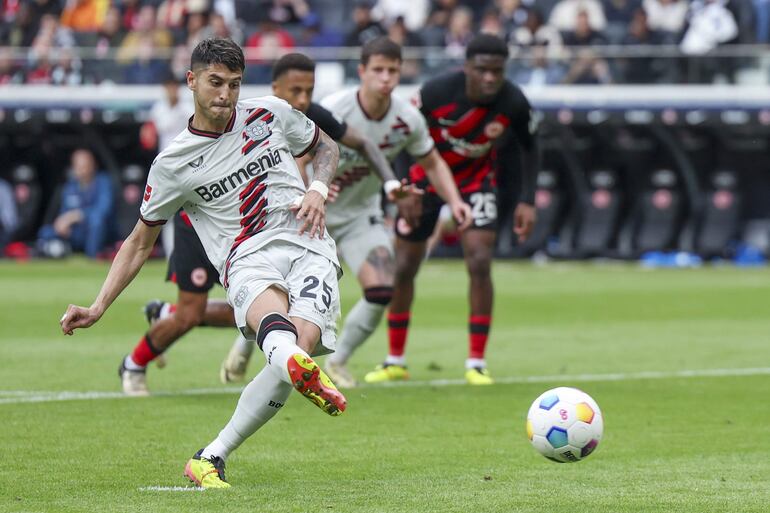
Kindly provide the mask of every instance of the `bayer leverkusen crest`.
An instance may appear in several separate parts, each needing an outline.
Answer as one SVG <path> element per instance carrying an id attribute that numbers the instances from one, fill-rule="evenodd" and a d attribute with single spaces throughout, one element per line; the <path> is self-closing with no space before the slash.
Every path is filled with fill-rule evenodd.
<path id="1" fill-rule="evenodd" d="M 273 114 L 266 109 L 260 108 L 251 113 L 247 119 L 242 135 L 245 142 L 242 148 L 242 154 L 246 155 L 259 145 L 263 146 L 267 144 L 272 132 L 270 125 L 274 118 Z"/>

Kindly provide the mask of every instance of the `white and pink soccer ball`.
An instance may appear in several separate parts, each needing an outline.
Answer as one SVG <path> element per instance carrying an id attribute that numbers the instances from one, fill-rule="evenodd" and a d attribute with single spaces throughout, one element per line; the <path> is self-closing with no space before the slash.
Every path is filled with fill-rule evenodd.
<path id="1" fill-rule="evenodd" d="M 587 457 L 596 449 L 603 435 L 603 417 L 597 403 L 586 393 L 576 388 L 560 387 L 546 391 L 535 400 L 529 410 L 526 423 L 527 434 L 534 448 L 545 457 L 557 462 L 575 462 Z"/>

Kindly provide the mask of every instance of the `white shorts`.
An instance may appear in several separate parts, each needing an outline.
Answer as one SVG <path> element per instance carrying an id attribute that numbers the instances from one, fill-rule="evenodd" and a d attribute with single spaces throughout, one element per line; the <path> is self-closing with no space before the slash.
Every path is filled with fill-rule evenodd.
<path id="1" fill-rule="evenodd" d="M 373 216 L 363 215 L 353 219 L 349 222 L 341 225 L 327 227 L 329 233 L 336 242 L 338 255 L 350 268 L 353 274 L 357 276 L 360 269 L 372 250 L 379 247 L 385 248 L 393 258 L 394 252 L 392 238 L 390 234 L 383 224 L 381 216 Z"/>
<path id="2" fill-rule="evenodd" d="M 339 270 L 335 263 L 324 256 L 297 245 L 278 240 L 270 243 L 256 251 L 233 262 L 228 274 L 229 286 L 227 290 L 227 298 L 234 311 L 236 324 L 246 338 L 252 340 L 256 338 L 255 330 L 248 326 L 246 320 L 247 311 L 255 299 L 272 285 L 285 291 L 289 297 L 289 317 L 298 317 L 317 325 L 321 331 L 321 343 L 316 346 L 313 356 L 327 354 L 335 350 L 336 338 L 336 324 L 340 314 L 340 306 L 338 284 Z"/>

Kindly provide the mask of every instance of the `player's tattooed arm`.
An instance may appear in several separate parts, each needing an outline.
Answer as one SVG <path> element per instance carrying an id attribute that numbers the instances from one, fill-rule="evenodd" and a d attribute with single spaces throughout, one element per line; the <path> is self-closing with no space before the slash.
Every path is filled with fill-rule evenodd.
<path id="1" fill-rule="evenodd" d="M 299 232 L 300 236 L 307 231 L 312 239 L 317 234 L 321 238 L 325 230 L 325 204 L 329 191 L 329 187 L 336 172 L 339 156 L 339 150 L 335 142 L 325 133 L 321 130 L 319 134 L 319 139 L 314 148 L 312 161 L 314 173 L 313 180 L 299 205 L 291 208 L 297 210 L 297 219 L 302 221 Z"/>
<path id="2" fill-rule="evenodd" d="M 320 130 L 319 140 L 315 147 L 312 161 L 314 173 L 313 180 L 322 182 L 324 185 L 329 186 L 336 172 L 339 158 L 339 149 L 337 145 L 326 133 Z"/>

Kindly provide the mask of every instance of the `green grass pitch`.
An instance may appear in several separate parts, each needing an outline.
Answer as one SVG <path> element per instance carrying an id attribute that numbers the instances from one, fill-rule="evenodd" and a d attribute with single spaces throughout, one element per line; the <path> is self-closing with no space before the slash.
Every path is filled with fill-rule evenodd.
<path id="1" fill-rule="evenodd" d="M 169 367 L 149 370 L 150 389 L 163 393 L 147 399 L 128 399 L 103 393 L 120 391 L 116 371 L 121 357 L 131 349 L 146 328 L 139 309 L 150 297 L 174 298 L 175 288 L 163 282 L 164 262 L 150 262 L 97 326 L 68 338 L 59 334 L 58 321 L 68 303 L 90 304 L 108 267 L 76 259 L 60 263 L 0 264 L 0 512 L 345 512 L 358 513 L 615 512 L 767 512 L 770 504 L 770 320 L 767 269 L 645 270 L 633 265 L 495 263 L 496 305 L 487 361 L 501 384 L 479 388 L 451 383 L 462 378 L 467 342 L 466 275 L 460 262 L 428 262 L 419 278 L 408 355 L 413 387 L 363 387 L 348 391 L 349 410 L 339 418 L 329 418 L 297 396 L 279 414 L 228 460 L 229 491 L 194 491 L 181 475 L 186 459 L 215 436 L 233 412 L 238 394 L 218 383 L 218 367 L 234 337 L 234 331 L 196 329 L 168 352 Z M 531 401 L 545 389 L 560 385 L 581 387 L 597 400 L 605 416 L 605 438 L 591 458 L 575 464 L 554 464 L 533 451 L 525 435 L 525 416 Z M 382 359 L 387 348 L 382 327 L 354 358 L 352 369 L 359 377 Z M 359 295 L 353 276 L 342 280 L 343 308 L 348 309 Z M 61 392 L 100 392 L 89 399 L 62 400 Z M 263 361 L 257 353 L 249 371 L 255 373 Z"/>

